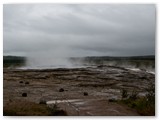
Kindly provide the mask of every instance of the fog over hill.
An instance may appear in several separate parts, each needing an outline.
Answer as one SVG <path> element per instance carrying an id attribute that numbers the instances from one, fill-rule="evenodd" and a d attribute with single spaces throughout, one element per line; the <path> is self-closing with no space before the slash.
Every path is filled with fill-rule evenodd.
<path id="1" fill-rule="evenodd" d="M 13 56 L 4 56 L 3 59 L 4 67 L 7 68 L 12 68 L 31 69 L 44 69 L 63 68 L 72 68 L 91 67 L 97 67 L 110 66 L 128 68 L 135 68 L 142 69 L 154 72 L 155 70 L 155 56 L 153 55 L 149 55 L 151 56 L 136 56 L 120 57 L 102 56 L 97 56 L 79 57 L 72 57 L 68 59 L 60 59 L 63 60 L 67 60 L 65 61 L 55 61 L 58 59 L 52 60 L 52 59 L 48 61 L 42 61 L 38 63 L 36 62 L 41 60 L 35 60 L 35 62 L 32 58 L 31 60 L 25 57 Z"/>
<path id="2" fill-rule="evenodd" d="M 71 57 L 100 56 L 134 56 L 155 55 L 156 12 L 155 5 L 149 4 L 91 4 L 5 4 L 3 8 L 4 10 L 3 24 L 4 28 L 3 30 L 4 36 L 3 49 L 5 55 L 22 56 L 26 56 L 28 60 L 28 65 L 39 65 L 43 66 L 52 65 L 66 65 L 70 66 L 70 62 L 67 60 Z"/>

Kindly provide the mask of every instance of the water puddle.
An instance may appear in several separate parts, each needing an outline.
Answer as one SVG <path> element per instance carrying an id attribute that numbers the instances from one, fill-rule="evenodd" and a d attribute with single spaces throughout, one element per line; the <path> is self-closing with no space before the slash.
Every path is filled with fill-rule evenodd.
<path id="1" fill-rule="evenodd" d="M 137 68 L 126 68 L 126 69 L 138 72 L 143 70 L 140 70 L 142 69 Z M 153 71 L 146 70 L 147 73 L 155 74 L 155 72 Z"/>
<path id="2" fill-rule="evenodd" d="M 64 102 L 68 103 L 69 101 L 69 103 L 73 102 L 77 102 L 77 104 L 82 104 L 84 102 L 78 103 L 83 100 L 78 99 L 74 99 L 72 100 L 55 100 L 47 101 L 47 104 L 51 104 L 62 103 L 66 103 Z"/>
<path id="3" fill-rule="evenodd" d="M 141 71 L 139 68 L 126 68 L 126 69 L 134 71 L 138 71 L 136 72 Z"/>

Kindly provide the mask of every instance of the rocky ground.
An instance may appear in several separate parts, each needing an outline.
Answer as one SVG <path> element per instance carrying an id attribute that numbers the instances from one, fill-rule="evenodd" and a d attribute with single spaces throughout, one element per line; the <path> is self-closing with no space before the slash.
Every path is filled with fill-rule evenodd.
<path id="1" fill-rule="evenodd" d="M 61 108 L 66 111 L 68 115 L 105 115 L 109 116 L 122 115 L 139 115 L 135 110 L 130 108 L 126 106 L 115 102 L 111 102 L 111 100 L 116 100 L 121 99 L 122 95 L 121 94 L 122 89 L 126 89 L 130 95 L 133 91 L 137 91 L 139 96 L 144 96 L 146 93 L 146 88 L 149 86 L 150 82 L 154 82 L 155 78 L 155 75 L 147 72 L 144 70 L 131 70 L 119 67 L 109 66 L 94 66 L 96 67 L 78 68 L 70 68 L 44 69 L 40 70 L 34 69 L 29 69 L 25 70 L 21 69 L 3 69 L 4 77 L 3 85 L 4 99 L 3 97 L 4 103 L 4 107 L 13 101 L 21 100 L 25 100 L 37 103 L 41 101 L 46 101 L 50 105 L 55 103 Z"/>

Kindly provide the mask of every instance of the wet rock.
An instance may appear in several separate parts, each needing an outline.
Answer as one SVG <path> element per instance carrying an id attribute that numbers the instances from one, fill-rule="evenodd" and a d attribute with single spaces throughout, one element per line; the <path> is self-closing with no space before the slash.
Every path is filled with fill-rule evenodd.
<path id="1" fill-rule="evenodd" d="M 61 88 L 60 87 L 59 92 L 64 92 L 64 90 L 65 89 Z"/>
<path id="2" fill-rule="evenodd" d="M 18 82 L 21 83 L 23 83 L 23 81 Z"/>
<path id="3" fill-rule="evenodd" d="M 124 75 L 120 74 L 115 77 L 124 77 Z"/>
<path id="4" fill-rule="evenodd" d="M 145 76 L 142 76 L 138 78 L 142 79 L 147 79 L 147 77 Z"/>
<path id="5" fill-rule="evenodd" d="M 84 94 L 83 92 L 84 96 L 88 96 L 88 92 L 84 92 Z"/>
<path id="6" fill-rule="evenodd" d="M 29 82 L 25 82 L 25 84 L 29 84 Z"/>
<path id="7" fill-rule="evenodd" d="M 27 93 L 22 93 L 22 97 L 27 97 Z"/>
<path id="8" fill-rule="evenodd" d="M 105 65 L 98 65 L 97 68 L 101 68 L 105 67 Z"/>

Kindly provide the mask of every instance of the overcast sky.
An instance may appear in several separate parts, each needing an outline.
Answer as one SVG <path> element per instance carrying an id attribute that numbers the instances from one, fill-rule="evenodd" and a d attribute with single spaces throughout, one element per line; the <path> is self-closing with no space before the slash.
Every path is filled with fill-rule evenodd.
<path id="1" fill-rule="evenodd" d="M 3 43 L 4 55 L 20 55 L 24 56 L 35 55 L 35 54 L 40 56 L 46 54 L 58 56 L 63 56 L 67 57 L 74 56 L 99 56 L 103 55 L 110 56 L 122 56 L 145 55 L 155 55 L 155 39 L 156 17 L 156 10 L 155 5 L 123 5 L 95 4 L 40 4 L 5 4 L 4 7 L 4 39 Z"/>

